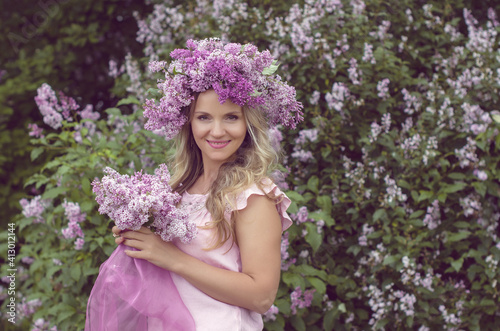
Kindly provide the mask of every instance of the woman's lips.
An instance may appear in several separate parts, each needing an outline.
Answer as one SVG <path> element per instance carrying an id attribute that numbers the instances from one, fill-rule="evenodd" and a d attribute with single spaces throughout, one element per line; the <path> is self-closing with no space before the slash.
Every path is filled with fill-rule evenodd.
<path id="1" fill-rule="evenodd" d="M 230 142 L 230 140 L 222 141 L 211 141 L 207 140 L 207 142 L 212 148 L 219 149 L 226 147 Z"/>

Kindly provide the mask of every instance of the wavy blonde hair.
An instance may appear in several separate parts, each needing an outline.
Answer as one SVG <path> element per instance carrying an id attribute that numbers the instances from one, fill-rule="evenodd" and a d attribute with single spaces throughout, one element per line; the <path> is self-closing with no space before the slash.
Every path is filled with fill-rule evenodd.
<path id="1" fill-rule="evenodd" d="M 269 128 L 263 111 L 253 108 L 243 107 L 243 113 L 247 128 L 246 136 L 241 146 L 219 169 L 218 175 L 208 193 L 206 207 L 213 219 L 206 228 L 216 228 L 216 235 L 209 249 L 221 247 L 231 238 L 236 242 L 233 212 L 230 220 L 226 220 L 225 213 L 229 206 L 231 210 L 235 209 L 237 196 L 251 185 L 256 184 L 261 189 L 262 180 L 269 177 L 270 173 L 277 165 L 280 157 L 279 152 L 272 147 L 268 132 Z M 198 94 L 196 94 L 195 99 L 190 106 L 183 110 L 184 114 L 188 117 L 188 121 L 177 136 L 175 142 L 175 152 L 170 168 L 173 173 L 170 184 L 175 191 L 182 194 L 190 188 L 203 173 L 203 165 L 201 152 L 196 143 L 192 134 L 191 125 Z M 271 193 L 265 195 L 274 201 L 279 202 L 277 197 Z"/>

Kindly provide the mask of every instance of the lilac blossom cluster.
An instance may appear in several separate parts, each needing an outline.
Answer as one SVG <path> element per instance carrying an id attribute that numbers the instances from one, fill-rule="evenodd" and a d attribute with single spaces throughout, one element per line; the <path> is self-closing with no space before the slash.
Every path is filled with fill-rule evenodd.
<path id="1" fill-rule="evenodd" d="M 22 214 L 26 217 L 34 217 L 33 223 L 44 223 L 45 221 L 42 215 L 46 208 L 50 205 L 50 201 L 42 199 L 41 196 L 36 196 L 30 201 L 24 198 L 19 201 L 19 202 L 22 207 Z"/>
<path id="2" fill-rule="evenodd" d="M 165 79 L 159 81 L 158 88 L 162 95 L 160 100 L 146 99 L 144 115 L 148 120 L 144 127 L 149 130 L 160 130 L 166 139 L 172 139 L 188 119 L 182 113 L 183 108 L 189 106 L 194 99 L 194 93 L 201 92 L 212 89 L 217 93 L 221 104 L 228 100 L 242 107 L 260 108 L 267 116 L 270 126 L 281 124 L 288 127 L 295 128 L 296 124 L 302 120 L 302 104 L 296 100 L 295 89 L 282 80 L 280 76 L 274 74 L 278 66 L 276 61 L 268 50 L 261 52 L 253 44 L 223 43 L 217 39 L 205 39 L 200 41 L 188 40 L 186 44 L 187 49 L 177 49 L 171 52 L 172 61 L 169 66 L 165 61 L 151 61 L 149 67 L 151 72 L 164 71 Z"/>
<path id="3" fill-rule="evenodd" d="M 427 207 L 426 215 L 425 216 L 423 220 L 423 224 L 429 228 L 431 230 L 433 230 L 437 228 L 441 223 L 441 211 L 439 206 L 439 202 L 436 198 L 432 204 L 432 205 Z"/>
<path id="4" fill-rule="evenodd" d="M 289 240 L 289 233 L 285 232 L 282 237 L 281 244 L 281 270 L 285 271 L 288 270 L 291 265 L 296 263 L 296 258 L 290 258 L 290 256 L 288 252 L 288 249 L 290 245 Z"/>
<path id="5" fill-rule="evenodd" d="M 272 321 L 276 320 L 276 316 L 279 312 L 279 311 L 278 307 L 273 304 L 266 313 L 263 314 L 263 318 L 265 322 Z"/>
<path id="6" fill-rule="evenodd" d="M 68 202 L 65 200 L 62 205 L 65 211 L 65 215 L 68 220 L 68 227 L 61 230 L 62 234 L 65 239 L 76 239 L 74 243 L 76 250 L 82 250 L 84 243 L 84 234 L 81 228 L 79 223 L 83 222 L 86 217 L 86 213 L 81 212 L 79 204 L 72 202 Z"/>
<path id="7" fill-rule="evenodd" d="M 140 171 L 131 176 L 123 175 L 108 167 L 104 171 L 107 175 L 100 181 L 96 178 L 92 183 L 93 191 L 96 195 L 96 200 L 99 205 L 99 213 L 108 215 L 121 230 L 138 230 L 142 226 L 147 224 L 152 218 L 151 225 L 164 241 L 170 241 L 177 237 L 184 243 L 189 243 L 196 235 L 197 229 L 195 224 L 187 221 L 187 213 L 177 208 L 176 204 L 180 201 L 181 197 L 177 192 L 173 192 L 168 183 L 170 179 L 170 174 L 166 165 L 162 163 L 155 171 L 155 175 L 144 174 Z"/>
<path id="8" fill-rule="evenodd" d="M 332 86 L 332 91 L 327 93 L 325 96 L 325 99 L 329 108 L 335 110 L 341 114 L 344 119 L 345 117 L 345 113 L 343 109 L 346 101 L 348 101 L 351 95 L 347 85 L 343 83 L 339 83 L 335 82 Z"/>
<path id="9" fill-rule="evenodd" d="M 294 316 L 297 312 L 297 308 L 301 309 L 309 307 L 312 303 L 313 295 L 316 290 L 315 289 L 307 290 L 303 293 L 299 285 L 294 290 L 290 295 L 291 302 L 291 306 L 290 308 Z"/>
<path id="10" fill-rule="evenodd" d="M 78 115 L 83 119 L 97 120 L 100 116 L 99 112 L 94 112 L 92 105 L 87 105 L 83 110 L 79 110 L 80 107 L 73 98 L 67 96 L 59 90 L 58 94 L 47 84 L 45 83 L 37 89 L 37 96 L 35 97 L 35 101 L 43 118 L 44 123 L 55 129 L 61 128 L 63 121 L 73 122 L 75 115 Z M 82 127 L 86 127 L 89 131 L 90 136 L 95 132 L 96 125 L 91 121 L 85 121 L 84 123 L 76 126 L 74 134 L 76 142 L 82 142 L 81 133 Z M 39 128 L 36 124 L 30 124 L 28 128 L 32 131 L 28 135 L 38 137 L 43 137 L 42 133 L 43 129 Z"/>
<path id="11" fill-rule="evenodd" d="M 319 129 L 306 129 L 300 131 L 298 136 L 295 140 L 295 144 L 294 149 L 291 155 L 292 157 L 297 159 L 302 162 L 306 162 L 313 158 L 312 152 L 309 150 L 305 150 L 304 147 L 308 142 L 313 142 L 317 141 L 318 137 Z"/>
<path id="12" fill-rule="evenodd" d="M 390 113 L 386 113 L 382 115 L 381 121 L 381 125 L 380 125 L 376 122 L 372 122 L 371 127 L 371 134 L 369 135 L 369 139 L 371 143 L 376 142 L 377 138 L 382 132 L 387 133 L 389 132 L 391 124 L 391 115 Z"/>
<path id="13" fill-rule="evenodd" d="M 57 327 L 55 326 L 49 326 L 51 325 L 49 321 L 46 321 L 42 318 L 38 318 L 34 323 L 34 325 L 31 331 L 58 331 Z"/>
<path id="14" fill-rule="evenodd" d="M 420 286 L 427 289 L 428 291 L 432 292 L 435 290 L 432 286 L 434 277 L 433 271 L 431 268 L 425 275 L 425 277 L 422 277 L 421 273 L 416 270 L 413 262 L 405 255 L 402 259 L 403 267 L 400 271 L 401 275 L 401 280 L 404 285 L 411 285 Z M 436 274 L 435 277 L 440 278 L 441 276 L 440 274 Z"/>
<path id="15" fill-rule="evenodd" d="M 384 78 L 384 79 L 378 82 L 377 85 L 377 89 L 378 93 L 377 94 L 380 99 L 385 100 L 389 97 L 390 97 L 388 84 L 389 86 L 390 81 L 388 78 Z"/>
<path id="16" fill-rule="evenodd" d="M 401 188 L 397 186 L 396 181 L 393 179 L 388 175 L 384 178 L 384 180 L 386 184 L 386 193 L 384 197 L 383 205 L 389 205 L 396 202 L 405 202 L 407 199 L 407 195 L 403 193 L 402 192 Z"/>

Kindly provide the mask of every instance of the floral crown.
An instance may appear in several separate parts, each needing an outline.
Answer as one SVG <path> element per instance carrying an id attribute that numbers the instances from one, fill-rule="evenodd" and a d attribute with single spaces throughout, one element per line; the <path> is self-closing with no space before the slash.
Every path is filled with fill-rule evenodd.
<path id="1" fill-rule="evenodd" d="M 296 93 L 294 87 L 290 86 L 277 75 L 273 74 L 279 67 L 268 50 L 259 52 L 256 46 L 248 44 L 229 43 L 225 45 L 218 39 L 194 40 L 188 40 L 186 44 L 187 49 L 176 49 L 169 54 L 173 60 L 169 65 L 164 61 L 153 61 L 149 63 L 149 69 L 153 72 L 163 71 L 166 79 L 158 81 L 157 100 L 155 98 L 147 99 L 144 106 L 144 116 L 148 119 L 145 128 L 156 132 L 168 139 L 172 139 L 187 121 L 186 117 L 181 111 L 183 107 L 189 106 L 194 99 L 194 93 L 214 89 L 218 95 L 221 105 L 228 99 L 237 105 L 260 109 L 264 111 L 271 127 L 280 124 L 294 129 L 296 124 L 302 120 L 302 104 L 296 100 Z"/>

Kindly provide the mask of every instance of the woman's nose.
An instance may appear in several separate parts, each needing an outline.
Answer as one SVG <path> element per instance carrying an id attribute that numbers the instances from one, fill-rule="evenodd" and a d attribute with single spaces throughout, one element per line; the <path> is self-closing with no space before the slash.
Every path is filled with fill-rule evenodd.
<path id="1" fill-rule="evenodd" d="M 225 133 L 224 124 L 219 121 L 214 121 L 211 130 L 211 135 L 214 137 L 222 137 Z"/>

